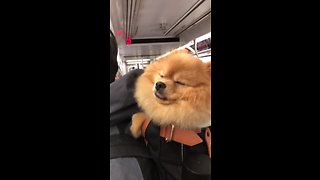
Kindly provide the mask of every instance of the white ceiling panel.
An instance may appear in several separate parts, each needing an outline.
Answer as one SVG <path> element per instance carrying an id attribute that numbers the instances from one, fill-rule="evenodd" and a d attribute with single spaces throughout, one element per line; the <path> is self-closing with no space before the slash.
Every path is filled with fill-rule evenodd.
<path id="1" fill-rule="evenodd" d="M 187 33 L 190 32 L 198 35 L 196 28 L 193 28 L 181 34 L 179 32 L 193 23 L 200 17 L 211 10 L 211 0 L 206 0 L 200 5 L 169 33 L 165 37 L 164 34 L 173 25 L 192 7 L 200 0 L 110 0 L 110 20 L 115 33 L 119 48 L 119 52 L 120 56 L 125 58 L 128 57 L 150 55 L 160 55 L 165 53 L 182 45 L 184 45 L 185 41 L 190 39 Z M 131 31 L 130 37 L 134 39 L 157 38 L 176 37 L 178 33 L 180 37 L 180 43 L 171 43 L 149 44 L 126 45 L 125 40 L 126 35 L 125 34 L 129 26 Z M 210 27 L 210 22 L 206 21 L 207 22 Z M 132 3 L 132 10 L 130 7 Z"/>
<path id="2" fill-rule="evenodd" d="M 199 0 L 146 0 L 141 2 L 141 5 L 135 27 L 138 27 L 137 33 L 132 36 L 136 38 L 149 37 L 162 37 L 166 30 L 171 26 L 194 4 Z M 162 23 L 164 26 L 160 27 Z"/>

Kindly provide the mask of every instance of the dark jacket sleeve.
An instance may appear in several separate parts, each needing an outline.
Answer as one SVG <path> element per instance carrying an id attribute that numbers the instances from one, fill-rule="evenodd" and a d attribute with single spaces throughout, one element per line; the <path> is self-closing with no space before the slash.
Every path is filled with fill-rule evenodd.
<path id="1" fill-rule="evenodd" d="M 133 95 L 134 95 L 134 91 L 136 79 L 143 73 L 143 70 L 139 69 L 137 69 L 129 72 L 119 79 L 110 84 L 110 126 L 114 126 L 115 125 L 123 122 L 126 121 L 130 122 L 131 118 L 133 114 L 140 111 L 137 105 Z"/>

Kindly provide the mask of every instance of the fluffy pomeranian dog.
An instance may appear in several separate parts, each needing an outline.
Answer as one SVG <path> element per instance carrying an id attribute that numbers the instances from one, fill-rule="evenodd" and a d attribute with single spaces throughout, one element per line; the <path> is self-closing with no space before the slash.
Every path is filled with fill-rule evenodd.
<path id="1" fill-rule="evenodd" d="M 175 51 L 170 54 L 160 59 L 149 65 L 138 79 L 136 83 L 135 98 L 139 106 L 144 112 L 134 114 L 132 118 L 132 125 L 130 128 L 132 135 L 136 138 L 141 137 L 141 127 L 145 119 L 149 119 L 154 123 L 161 127 L 171 125 L 181 129 L 190 130 L 211 126 L 211 62 L 205 63 L 189 54 L 184 51 Z"/>

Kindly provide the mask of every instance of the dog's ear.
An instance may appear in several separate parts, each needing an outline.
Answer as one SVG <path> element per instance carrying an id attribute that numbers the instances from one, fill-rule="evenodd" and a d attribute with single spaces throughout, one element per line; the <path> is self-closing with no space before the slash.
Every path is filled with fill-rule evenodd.
<path id="1" fill-rule="evenodd" d="M 191 54 L 189 50 L 185 48 L 181 48 L 183 49 L 176 49 L 171 51 L 170 54 L 170 55 L 175 54 L 184 53 Z"/>

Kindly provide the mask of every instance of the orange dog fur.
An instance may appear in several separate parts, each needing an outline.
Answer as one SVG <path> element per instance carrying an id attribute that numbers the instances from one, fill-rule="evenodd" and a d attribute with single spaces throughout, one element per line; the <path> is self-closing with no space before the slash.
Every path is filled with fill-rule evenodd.
<path id="1" fill-rule="evenodd" d="M 167 126 L 172 124 L 178 128 L 189 130 L 211 126 L 211 62 L 204 63 L 197 58 L 183 51 L 173 51 L 172 53 L 160 59 L 149 65 L 138 79 L 136 83 L 135 98 L 139 106 L 144 111 L 139 113 L 134 114 L 132 118 L 132 125 L 130 129 L 133 136 L 137 139 L 141 134 L 141 128 L 142 124 L 145 119 L 150 119 L 156 124 L 160 126 Z M 156 85 L 158 81 L 159 86 Z"/>

